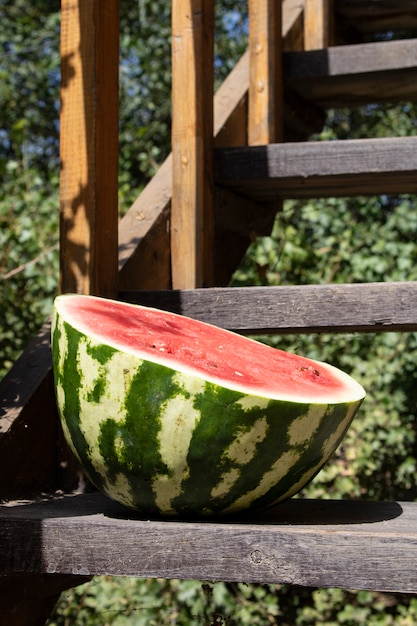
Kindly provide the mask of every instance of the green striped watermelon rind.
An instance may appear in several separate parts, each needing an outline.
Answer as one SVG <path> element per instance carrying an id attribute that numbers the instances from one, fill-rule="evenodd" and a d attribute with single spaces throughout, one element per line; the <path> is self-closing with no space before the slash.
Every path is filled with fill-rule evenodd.
<path id="1" fill-rule="evenodd" d="M 206 516 L 231 514 L 247 509 L 264 509 L 294 495 L 314 477 L 333 453 L 343 438 L 363 398 L 333 404 L 296 402 L 271 399 L 230 389 L 106 345 L 79 331 L 61 316 L 55 308 L 52 335 L 53 361 L 57 403 L 66 440 L 92 483 L 114 500 L 147 516 Z"/>

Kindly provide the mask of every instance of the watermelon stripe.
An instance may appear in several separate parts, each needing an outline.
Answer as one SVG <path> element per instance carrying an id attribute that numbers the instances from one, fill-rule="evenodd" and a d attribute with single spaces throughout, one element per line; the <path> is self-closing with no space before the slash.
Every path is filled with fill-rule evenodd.
<path id="1" fill-rule="evenodd" d="M 103 479 L 90 459 L 91 449 L 81 429 L 82 416 L 79 392 L 83 387 L 81 383 L 82 375 L 78 366 L 78 349 L 82 336 L 63 320 L 58 320 L 52 327 L 53 341 L 53 350 L 55 355 L 59 354 L 59 358 L 54 358 L 54 369 L 55 373 L 57 402 L 60 409 L 62 428 L 68 443 L 90 479 L 99 489 L 104 487 Z"/>
<path id="2" fill-rule="evenodd" d="M 193 400 L 196 393 L 200 393 L 204 387 L 204 381 L 196 379 L 190 380 L 187 387 L 184 376 L 178 373 L 175 379 L 182 393 L 166 400 L 160 409 L 161 415 L 160 422 L 161 426 L 158 438 L 160 455 L 169 469 L 170 474 L 157 474 L 153 480 L 152 487 L 155 494 L 155 501 L 159 510 L 165 510 L 170 513 L 175 514 L 175 508 L 172 501 L 182 493 L 183 483 L 190 471 L 187 458 L 187 453 L 190 446 L 192 436 L 201 416 L 200 412 L 194 408 Z"/>

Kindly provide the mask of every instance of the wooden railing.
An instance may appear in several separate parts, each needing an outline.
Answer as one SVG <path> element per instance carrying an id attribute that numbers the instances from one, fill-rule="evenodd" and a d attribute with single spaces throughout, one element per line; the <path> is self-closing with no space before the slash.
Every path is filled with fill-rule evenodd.
<path id="1" fill-rule="evenodd" d="M 62 0 L 62 46 L 61 181 L 61 290 L 115 296 L 118 290 L 117 197 L 118 97 L 118 1 L 101 2 L 97 0 L 82 3 Z M 172 58 L 172 163 L 161 169 L 160 179 L 166 174 L 167 166 L 172 168 L 172 190 L 166 190 L 172 198 L 169 242 L 164 236 L 163 243 L 172 249 L 169 258 L 159 251 L 165 265 L 171 261 L 173 286 L 180 288 L 212 285 L 216 283 L 213 262 L 215 254 L 214 230 L 213 147 L 220 127 L 213 118 L 213 24 L 214 0 L 176 0 L 172 6 L 173 51 Z M 283 141 L 282 51 L 286 39 L 299 42 L 304 39 L 310 48 L 329 40 L 329 0 L 283 0 L 282 7 L 274 0 L 249 0 L 250 31 L 248 75 L 245 79 L 249 100 L 247 120 L 242 118 L 240 125 L 247 125 L 248 143 L 254 145 Z M 131 232 L 132 220 L 128 215 L 121 226 L 120 256 L 122 268 L 135 253 L 135 240 L 143 237 Z M 222 126 L 232 123 L 230 118 L 221 121 Z M 302 20 L 303 12 L 311 18 Z M 142 282 L 136 278 L 136 288 Z M 135 265 L 135 272 L 143 271 Z"/>

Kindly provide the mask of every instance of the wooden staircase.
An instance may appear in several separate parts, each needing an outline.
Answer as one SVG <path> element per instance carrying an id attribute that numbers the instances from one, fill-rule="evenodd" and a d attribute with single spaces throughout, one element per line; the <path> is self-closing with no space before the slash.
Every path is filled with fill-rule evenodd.
<path id="1" fill-rule="evenodd" d="M 322 128 L 326 108 L 416 99 L 417 39 L 368 42 L 370 35 L 417 28 L 417 8 L 413 0 L 286 0 L 282 2 L 250 0 L 250 48 L 214 96 L 214 116 L 212 91 L 213 3 L 208 0 L 173 1 L 173 152 L 119 224 L 117 242 L 117 112 L 118 4 L 116 0 L 63 0 L 62 29 L 63 80 L 61 206 L 61 290 L 87 292 L 165 308 L 244 333 L 289 333 L 417 330 L 417 283 L 397 283 L 231 288 L 227 286 L 254 233 L 267 235 L 283 199 L 417 192 L 417 137 L 311 142 L 308 137 Z M 52 386 L 49 328 L 47 323 L 1 384 L 0 443 L 0 589 L 0 624 L 43 624 L 60 590 L 98 574 L 282 583 L 417 593 L 417 503 L 291 500 L 265 513 L 222 522 L 147 521 L 136 519 L 98 493 L 82 493 L 77 482 L 79 477 L 60 435 Z"/>

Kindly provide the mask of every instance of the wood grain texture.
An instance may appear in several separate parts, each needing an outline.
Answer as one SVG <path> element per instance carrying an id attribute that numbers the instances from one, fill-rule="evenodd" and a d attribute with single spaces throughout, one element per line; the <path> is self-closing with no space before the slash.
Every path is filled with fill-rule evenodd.
<path id="1" fill-rule="evenodd" d="M 321 587 L 336 587 L 408 592 L 417 592 L 417 503 L 290 500 L 262 514 L 210 521 L 160 521 L 135 518 L 134 514 L 96 493 L 62 498 L 39 504 L 31 503 L 0 507 L 0 572 L 27 572 L 69 574 L 84 576 L 96 574 L 272 583 L 287 583 Z"/>
<path id="2" fill-rule="evenodd" d="M 174 288 L 189 288 L 213 284 L 213 270 L 212 266 L 214 233 L 212 165 L 213 133 L 213 34 L 214 0 L 175 0 L 172 4 L 172 143 L 173 173 L 171 210 L 171 252 L 172 280 Z"/>
<path id="3" fill-rule="evenodd" d="M 60 181 L 61 227 L 60 231 L 61 291 L 66 292 L 91 293 L 111 297 L 117 293 L 118 275 L 117 259 L 118 251 L 117 231 L 118 225 L 118 82 L 119 60 L 119 0 L 62 0 L 61 52 L 61 71 L 62 75 L 60 133 L 61 176 Z"/>
<path id="4" fill-rule="evenodd" d="M 124 289 L 167 289 L 171 284 L 170 239 L 167 235 L 169 229 L 171 210 L 172 180 L 172 155 L 171 153 L 119 223 L 119 265 L 120 287 Z M 243 55 L 214 95 L 214 143 L 220 146 L 247 145 L 247 115 L 249 80 L 249 52 Z M 284 0 L 282 8 L 283 14 L 282 34 L 285 48 L 291 48 L 294 38 L 302 40 L 302 8 L 298 0 Z M 144 270 L 151 261 L 152 271 Z M 291 124 L 295 121 L 291 115 Z"/>
<path id="5" fill-rule="evenodd" d="M 304 50 L 310 50 L 323 49 L 333 44 L 333 0 L 304 0 Z"/>
<path id="6" fill-rule="evenodd" d="M 249 0 L 249 52 L 250 74 L 249 93 L 248 140 L 250 145 L 260 145 L 282 141 L 283 137 L 283 100 L 282 77 L 282 16 L 281 3 L 271 0 L 260 2 L 256 0 Z"/>
<path id="7" fill-rule="evenodd" d="M 215 176 L 217 184 L 230 188 L 257 201 L 265 201 L 277 198 L 300 198 L 333 197 L 360 195 L 378 195 L 384 193 L 415 193 L 417 189 L 417 180 L 415 173 L 417 166 L 417 137 L 403 137 L 401 138 L 365 139 L 325 142 L 305 142 L 236 148 L 217 149 Z"/>
<path id="8" fill-rule="evenodd" d="M 245 334 L 267 333 L 364 332 L 417 330 L 417 282 L 393 282 L 389 283 L 368 283 L 265 287 L 220 288 L 158 292 L 124 292 L 120 295 L 125 300 L 172 311 Z"/>
<path id="9" fill-rule="evenodd" d="M 303 1 L 297 0 L 284 0 L 282 3 L 282 24 L 283 46 L 283 50 L 303 50 L 303 34 L 304 12 Z"/>
<path id="10" fill-rule="evenodd" d="M 286 88 L 293 90 L 300 96 L 309 101 L 324 107 L 344 107 L 370 103 L 387 102 L 397 102 L 401 100 L 414 100 L 417 96 L 417 48 L 415 39 L 337 46 L 321 50 L 313 50 L 309 52 L 287 52 L 283 55 L 285 84 Z"/>

